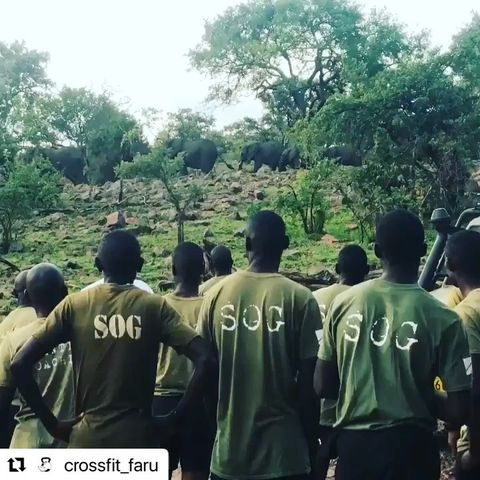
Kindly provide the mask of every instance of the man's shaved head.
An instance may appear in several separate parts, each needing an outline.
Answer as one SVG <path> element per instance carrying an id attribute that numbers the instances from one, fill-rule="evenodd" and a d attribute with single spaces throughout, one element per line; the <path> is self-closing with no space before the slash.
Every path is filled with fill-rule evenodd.
<path id="1" fill-rule="evenodd" d="M 99 248 L 96 260 L 96 265 L 98 269 L 104 273 L 104 275 L 110 277 L 116 281 L 122 280 L 126 283 L 133 283 L 137 273 L 141 270 L 143 264 L 143 260 L 141 256 L 141 247 L 136 237 L 130 233 L 124 230 L 114 230 L 105 236 Z"/>
<path id="2" fill-rule="evenodd" d="M 30 302 L 26 293 L 27 273 L 28 275 L 29 270 L 24 270 L 19 273 L 15 278 L 14 283 L 13 295 L 17 298 L 19 306 L 30 306 Z"/>
<path id="3" fill-rule="evenodd" d="M 230 249 L 223 245 L 219 245 L 212 250 L 211 255 L 211 268 L 214 274 L 218 276 L 228 275 L 231 274 L 233 263 L 233 261 Z"/>
<path id="4" fill-rule="evenodd" d="M 190 242 L 183 242 L 176 247 L 172 256 L 172 265 L 173 273 L 176 279 L 181 281 L 195 283 L 199 284 L 204 273 L 205 269 L 204 257 L 202 248 L 197 244 Z"/>
<path id="5" fill-rule="evenodd" d="M 67 292 L 63 274 L 59 268 L 52 264 L 46 263 L 42 263 L 33 267 L 28 273 L 26 282 L 27 292 L 33 307 L 43 316 L 48 315 L 65 296 Z"/>
<path id="6" fill-rule="evenodd" d="M 286 226 L 282 218 L 274 212 L 265 210 L 257 213 L 250 219 L 247 225 L 246 236 L 246 248 L 249 256 L 256 255 L 271 259 L 276 259 L 280 260 L 283 251 L 289 247 L 289 240 L 286 234 Z"/>

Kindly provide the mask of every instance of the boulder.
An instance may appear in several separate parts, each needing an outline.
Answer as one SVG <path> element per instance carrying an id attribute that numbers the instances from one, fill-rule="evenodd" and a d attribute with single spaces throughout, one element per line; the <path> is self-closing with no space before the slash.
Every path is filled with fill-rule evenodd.
<path id="1" fill-rule="evenodd" d="M 204 233 L 203 236 L 203 238 L 213 238 L 214 236 L 214 234 L 210 228 L 207 228 Z"/>
<path id="2" fill-rule="evenodd" d="M 255 198 L 260 201 L 264 200 L 266 195 L 265 194 L 262 190 L 256 190 L 254 193 Z"/>
<path id="3" fill-rule="evenodd" d="M 46 218 L 46 221 L 49 223 L 57 223 L 64 219 L 66 217 L 65 213 L 59 212 L 57 212 L 50 215 Z"/>
<path id="4" fill-rule="evenodd" d="M 243 189 L 240 183 L 236 182 L 235 182 L 231 184 L 230 189 L 233 194 L 237 194 L 242 192 Z"/>
<path id="5" fill-rule="evenodd" d="M 229 216 L 230 219 L 236 221 L 241 221 L 242 219 L 242 217 L 238 210 L 237 210 Z"/>
<path id="6" fill-rule="evenodd" d="M 19 253 L 24 251 L 24 246 L 22 242 L 20 241 L 16 241 L 11 244 L 9 250 L 12 253 Z"/>
<path id="7" fill-rule="evenodd" d="M 124 228 L 127 224 L 125 216 L 120 212 L 117 211 L 110 214 L 106 217 L 106 229 L 120 228 Z"/>
<path id="8" fill-rule="evenodd" d="M 246 230 L 245 227 L 242 227 L 235 232 L 233 236 L 236 238 L 244 238 L 246 234 Z"/>

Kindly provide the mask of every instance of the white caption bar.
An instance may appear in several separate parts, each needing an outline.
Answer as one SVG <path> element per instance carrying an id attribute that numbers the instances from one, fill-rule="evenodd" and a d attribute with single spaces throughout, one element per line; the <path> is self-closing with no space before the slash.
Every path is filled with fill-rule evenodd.
<path id="1" fill-rule="evenodd" d="M 77 480 L 97 478 L 103 480 L 135 480 L 168 480 L 168 454 L 166 450 L 154 449 L 0 449 L 0 479 L 21 480 L 66 480 L 70 478 Z"/>

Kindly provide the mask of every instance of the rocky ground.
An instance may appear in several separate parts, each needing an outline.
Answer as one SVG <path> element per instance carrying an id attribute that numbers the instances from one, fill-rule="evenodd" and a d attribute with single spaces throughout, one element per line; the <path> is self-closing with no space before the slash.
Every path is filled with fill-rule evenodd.
<path id="1" fill-rule="evenodd" d="M 139 181 L 124 181 L 123 201 L 118 205 L 120 182 L 108 183 L 100 187 L 87 185 L 69 186 L 65 189 L 62 208 L 54 212 L 40 212 L 19 230 L 18 237 L 6 259 L 23 269 L 42 261 L 53 262 L 63 269 L 72 290 L 77 290 L 99 277 L 93 266 L 93 259 L 99 242 L 105 230 L 108 215 L 119 211 L 126 219 L 128 228 L 138 233 L 144 252 L 146 263 L 142 276 L 156 290 L 169 284 L 170 278 L 170 256 L 176 244 L 175 211 L 166 199 L 166 193 L 160 181 L 143 182 Z M 269 171 L 260 170 L 257 174 L 227 170 L 211 177 L 185 177 L 182 182 L 200 181 L 205 193 L 204 198 L 189 210 L 185 227 L 186 239 L 197 242 L 224 243 L 232 249 L 236 265 L 241 268 L 245 265 L 243 229 L 249 213 L 256 209 L 271 207 L 279 191 L 295 182 L 298 172 L 273 173 Z M 316 276 L 333 267 L 337 253 L 343 242 L 357 241 L 357 234 L 352 220 L 333 199 L 332 206 L 334 213 L 327 224 L 327 233 L 320 237 L 307 237 L 294 219 L 288 219 L 291 247 L 285 254 L 283 264 L 284 271 Z M 0 316 L 8 312 L 12 305 L 9 293 L 14 272 L 0 263 L 0 274 L 3 280 L 0 285 Z"/>

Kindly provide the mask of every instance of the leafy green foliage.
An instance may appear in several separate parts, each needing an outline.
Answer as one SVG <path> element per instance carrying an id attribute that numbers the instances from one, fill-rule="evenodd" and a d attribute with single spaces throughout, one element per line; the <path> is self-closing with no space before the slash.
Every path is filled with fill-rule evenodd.
<path id="1" fill-rule="evenodd" d="M 182 169 L 183 160 L 178 157 L 172 160 L 166 156 L 163 148 L 156 146 L 150 154 L 136 157 L 132 163 L 122 162 L 117 170 L 118 176 L 123 179 L 133 178 L 152 179 L 159 179 L 165 188 L 167 194 L 166 199 L 174 208 L 176 212 L 177 230 L 177 237 L 178 243 L 183 242 L 185 237 L 184 230 L 184 224 L 187 217 L 187 211 L 206 194 L 198 181 L 189 181 L 186 185 L 178 183 L 178 172 Z"/>
<path id="2" fill-rule="evenodd" d="M 35 209 L 52 208 L 59 202 L 59 198 L 62 188 L 60 176 L 45 159 L 35 159 L 32 163 L 25 163 L 16 161 L 8 165 L 4 172 L 4 177 L 0 184 L 0 213 L 1 247 L 2 252 L 8 252 L 19 223 L 28 220 Z"/>
<path id="3" fill-rule="evenodd" d="M 329 162 L 323 162 L 301 175 L 296 185 L 289 186 L 288 189 L 280 194 L 277 199 L 277 208 L 284 213 L 290 216 L 297 217 L 302 223 L 303 229 L 306 234 L 320 234 L 324 233 L 324 228 L 329 212 L 330 205 L 328 195 L 332 177 L 335 167 Z"/>
<path id="4" fill-rule="evenodd" d="M 203 40 L 190 54 L 191 63 L 197 69 L 218 78 L 218 82 L 212 87 L 211 96 L 228 102 L 243 91 L 252 91 L 262 101 L 280 129 L 291 126 L 299 119 L 311 116 L 320 110 L 331 95 L 346 92 L 352 78 L 356 81 L 359 76 L 371 76 L 396 63 L 404 55 L 414 51 L 417 43 L 405 35 L 397 24 L 384 14 L 376 14 L 365 18 L 358 7 L 351 3 L 338 0 L 285 0 L 279 1 L 265 0 L 253 1 L 230 8 L 223 14 L 206 24 Z"/>

